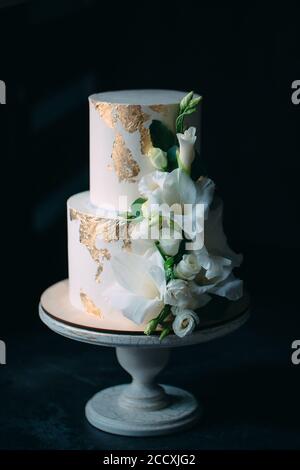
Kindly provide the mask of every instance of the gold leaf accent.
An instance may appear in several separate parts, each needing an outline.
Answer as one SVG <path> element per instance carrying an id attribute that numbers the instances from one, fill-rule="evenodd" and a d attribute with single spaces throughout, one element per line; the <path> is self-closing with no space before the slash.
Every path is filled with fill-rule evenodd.
<path id="1" fill-rule="evenodd" d="M 100 236 L 106 241 L 107 235 L 107 224 L 113 225 L 112 222 L 118 222 L 111 219 L 106 219 L 85 214 L 82 213 L 71 208 L 70 211 L 70 217 L 71 221 L 75 220 L 79 220 L 80 224 L 79 229 L 79 239 L 80 243 L 84 245 L 88 250 L 92 258 L 97 265 L 97 271 L 95 277 L 96 282 L 100 282 L 100 275 L 103 270 L 103 263 L 104 259 L 109 260 L 111 256 L 107 249 L 101 249 L 97 248 L 96 243 L 97 237 Z"/>
<path id="2" fill-rule="evenodd" d="M 81 301 L 84 308 L 87 313 L 100 317 L 102 316 L 101 311 L 94 303 L 89 297 L 87 294 L 82 291 L 81 290 L 80 295 Z"/>
<path id="3" fill-rule="evenodd" d="M 152 148 L 152 144 L 150 132 L 149 128 L 141 127 L 140 130 L 140 139 L 141 151 L 143 155 L 146 155 L 151 148 Z"/>
<path id="4" fill-rule="evenodd" d="M 115 109 L 113 104 L 104 102 L 100 102 L 98 103 L 94 103 L 94 105 L 96 109 L 99 113 L 101 117 L 107 125 L 108 127 L 113 128 L 115 127 L 116 118 L 114 114 Z"/>
<path id="5" fill-rule="evenodd" d="M 113 146 L 112 155 L 114 166 L 115 171 L 119 179 L 119 182 L 124 181 L 128 181 L 135 182 L 135 178 L 140 171 L 139 165 L 134 159 L 130 150 L 126 147 L 125 142 L 121 134 L 117 132 Z"/>
<path id="6" fill-rule="evenodd" d="M 143 112 L 140 105 L 117 105 L 116 108 L 117 115 L 123 127 L 126 131 L 131 133 L 135 132 L 141 128 L 147 120 L 149 120 L 150 116 Z"/>
<path id="7" fill-rule="evenodd" d="M 167 109 L 166 105 L 160 104 L 156 104 L 158 105 L 152 105 L 148 107 L 155 112 L 160 113 L 165 113 Z"/>

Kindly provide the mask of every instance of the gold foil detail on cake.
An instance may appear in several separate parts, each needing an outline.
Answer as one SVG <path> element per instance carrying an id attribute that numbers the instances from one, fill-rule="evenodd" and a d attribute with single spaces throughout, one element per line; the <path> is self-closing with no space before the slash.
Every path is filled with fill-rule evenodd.
<path id="1" fill-rule="evenodd" d="M 112 153 L 112 157 L 114 165 L 114 169 L 119 179 L 119 182 L 126 181 L 135 182 L 135 178 L 140 171 L 139 165 L 134 159 L 130 150 L 126 146 L 125 142 L 121 134 L 117 133 L 114 141 Z"/>
<path id="2" fill-rule="evenodd" d="M 95 103 L 94 104 L 96 109 L 99 113 L 101 117 L 107 125 L 108 127 L 113 128 L 114 128 L 116 120 L 116 118 L 114 114 L 114 105 L 110 103 L 101 102 Z"/>
<path id="3" fill-rule="evenodd" d="M 149 128 L 141 127 L 140 130 L 140 141 L 141 151 L 143 155 L 146 155 L 152 147 L 152 144 L 150 132 Z"/>
<path id="4" fill-rule="evenodd" d="M 98 235 L 108 242 L 106 228 L 107 224 L 113 222 L 112 220 L 93 216 L 82 213 L 71 208 L 70 211 L 70 217 L 71 221 L 75 220 L 79 220 L 80 224 L 79 229 L 79 239 L 80 243 L 84 245 L 88 250 L 92 259 L 94 260 L 97 265 L 97 271 L 95 277 L 96 282 L 100 282 L 100 275 L 103 270 L 103 260 L 109 260 L 111 256 L 108 249 L 104 248 L 98 248 L 96 245 Z"/>
<path id="5" fill-rule="evenodd" d="M 153 111 L 158 113 L 162 113 L 165 114 L 167 110 L 167 109 L 166 105 L 160 104 L 156 104 L 158 105 L 150 105 L 149 108 Z"/>
<path id="6" fill-rule="evenodd" d="M 121 123 L 123 127 L 126 131 L 131 133 L 135 132 L 141 128 L 147 120 L 149 120 L 150 116 L 143 112 L 140 105 L 117 105 L 116 110 L 117 116 Z"/>
<path id="7" fill-rule="evenodd" d="M 97 270 L 95 275 L 95 279 L 98 284 L 101 280 L 101 274 L 103 271 L 103 265 L 105 260 L 110 260 L 111 254 L 107 248 L 98 248 L 96 245 L 98 237 L 106 243 L 110 243 L 115 241 L 122 240 L 124 245 L 129 249 L 131 243 L 130 238 L 130 230 L 131 224 L 129 221 L 120 219 L 109 219 L 88 214 L 83 213 L 72 208 L 71 207 L 69 212 L 71 221 L 78 220 L 80 224 L 79 229 L 79 240 L 88 250 L 92 259 L 94 260 L 97 265 Z"/>
<path id="8" fill-rule="evenodd" d="M 102 316 L 101 311 L 94 303 L 87 294 L 82 291 L 80 293 L 80 298 L 83 306 L 85 310 L 88 314 L 91 314 L 100 317 Z"/>

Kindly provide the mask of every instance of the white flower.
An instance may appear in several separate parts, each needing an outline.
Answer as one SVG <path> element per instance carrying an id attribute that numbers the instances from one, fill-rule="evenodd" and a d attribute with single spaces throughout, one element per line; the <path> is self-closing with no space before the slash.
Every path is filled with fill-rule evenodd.
<path id="1" fill-rule="evenodd" d="M 165 255 L 171 256 L 175 256 L 178 253 L 180 244 L 182 239 L 182 233 L 180 229 L 180 231 L 174 230 L 173 231 L 168 227 L 164 227 L 163 229 L 162 227 L 160 234 L 159 243 L 160 247 Z"/>
<path id="2" fill-rule="evenodd" d="M 112 269 L 115 279 L 115 283 L 106 290 L 104 294 L 114 308 L 120 311 L 128 318 L 137 324 L 141 324 L 152 319 L 158 315 L 164 306 L 164 296 L 166 285 L 163 259 L 157 250 L 153 251 L 149 250 L 143 257 L 132 253 L 124 252 L 112 257 L 111 264 Z"/>
<path id="3" fill-rule="evenodd" d="M 204 239 L 205 245 L 201 250 L 197 250 L 193 252 L 197 257 L 199 264 L 204 268 L 196 278 L 191 289 L 195 295 L 201 295 L 210 293 L 225 297 L 230 300 L 238 300 L 243 294 L 243 282 L 233 276 L 232 270 L 240 265 L 242 261 L 242 255 L 239 255 L 232 251 L 228 245 L 226 237 L 223 230 L 222 215 L 222 203 L 220 199 L 216 199 L 213 205 L 210 209 L 208 217 L 205 223 Z"/>
<path id="4" fill-rule="evenodd" d="M 188 282 L 180 279 L 169 280 L 169 282 L 167 285 L 164 298 L 165 304 L 167 304 L 184 308 L 189 306 L 192 300 L 191 293 Z"/>
<path id="5" fill-rule="evenodd" d="M 221 256 L 217 256 L 209 253 L 208 252 L 205 246 L 201 250 L 193 252 L 194 255 L 197 259 L 199 265 L 204 268 L 205 272 L 205 277 L 207 280 L 218 279 L 219 281 L 225 279 L 229 275 L 232 270 L 232 264 L 231 260 Z"/>
<path id="6" fill-rule="evenodd" d="M 150 157 L 151 162 L 154 167 L 159 170 L 166 170 L 168 161 L 167 160 L 167 153 L 162 150 L 161 149 L 156 147 L 153 147 L 148 151 L 147 156 Z"/>
<path id="7" fill-rule="evenodd" d="M 180 169 L 176 169 L 169 173 L 156 171 L 149 174 L 140 179 L 139 190 L 142 196 L 147 198 L 149 202 L 148 208 L 150 207 L 154 212 L 159 211 L 163 217 L 168 219 L 172 218 L 178 226 L 183 229 L 188 239 L 192 240 L 196 234 L 204 233 L 204 224 L 203 213 L 197 210 L 197 204 L 203 204 L 204 208 L 204 214 L 208 213 L 208 209 L 213 197 L 214 191 L 214 184 L 209 178 L 202 178 L 195 183 L 185 172 Z"/>
<path id="8" fill-rule="evenodd" d="M 147 199 L 152 203 L 159 203 L 162 199 L 163 186 L 166 178 L 169 173 L 156 170 L 156 171 L 150 173 L 142 177 L 139 182 L 138 187 L 139 193 Z"/>
<path id="9" fill-rule="evenodd" d="M 197 195 L 196 193 L 196 200 L 198 204 L 200 203 L 204 205 L 204 213 L 205 219 L 207 219 L 209 210 L 214 198 L 215 186 L 214 182 L 210 179 L 206 177 L 201 176 L 195 183 Z"/>
<path id="10" fill-rule="evenodd" d="M 177 133 L 177 137 L 179 142 L 180 147 L 179 152 L 179 157 L 178 161 L 179 165 L 182 169 L 188 173 L 190 173 L 191 165 L 195 157 L 194 145 L 196 140 L 196 127 L 191 127 L 183 133 L 185 134 Z"/>
<path id="11" fill-rule="evenodd" d="M 187 309 L 181 309 L 177 307 L 173 307 L 171 311 L 175 317 L 172 325 L 174 333 L 179 337 L 183 337 L 192 333 L 196 326 L 199 322 L 199 319 L 197 315 L 193 310 Z"/>
<path id="12" fill-rule="evenodd" d="M 190 253 L 192 254 L 184 254 L 181 261 L 178 264 L 175 268 L 175 274 L 180 278 L 186 280 L 193 280 L 199 272 L 201 269 L 201 265 L 197 257 L 194 253 Z"/>

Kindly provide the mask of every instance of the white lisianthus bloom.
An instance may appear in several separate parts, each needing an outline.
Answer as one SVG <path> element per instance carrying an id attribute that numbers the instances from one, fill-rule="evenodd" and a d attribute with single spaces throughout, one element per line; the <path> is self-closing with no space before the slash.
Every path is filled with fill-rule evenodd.
<path id="1" fill-rule="evenodd" d="M 196 277 L 191 288 L 195 295 L 212 294 L 223 296 L 230 300 L 236 300 L 243 296 L 243 282 L 233 276 L 232 270 L 240 265 L 242 261 L 242 255 L 236 254 L 229 246 L 223 230 L 222 215 L 222 203 L 220 199 L 216 199 L 213 205 L 210 209 L 208 217 L 205 222 L 204 241 L 204 247 L 200 250 L 193 251 L 203 269 Z"/>
<path id="2" fill-rule="evenodd" d="M 175 224 L 182 229 L 189 240 L 193 240 L 196 234 L 204 233 L 204 222 L 202 213 L 196 210 L 196 205 L 201 203 L 204 207 L 204 219 L 208 213 L 208 208 L 212 201 L 215 187 L 213 182 L 208 178 L 201 178 L 195 183 L 185 172 L 178 168 L 169 173 L 156 171 L 144 176 L 139 183 L 139 190 L 142 196 L 148 199 L 148 207 L 160 212 L 164 218 L 174 220 Z"/>
<path id="3" fill-rule="evenodd" d="M 160 234 L 159 243 L 160 247 L 165 255 L 170 256 L 174 256 L 178 253 L 180 244 L 182 239 L 182 231 L 180 230 L 172 230 L 168 227 L 163 227 L 161 230 Z"/>
<path id="4" fill-rule="evenodd" d="M 197 259 L 198 264 L 205 270 L 205 278 L 208 280 L 219 279 L 219 281 L 224 279 L 231 273 L 232 269 L 232 262 L 231 260 L 221 256 L 217 256 L 209 253 L 208 252 L 205 246 L 201 250 L 193 252 L 193 254 Z"/>
<path id="5" fill-rule="evenodd" d="M 198 316 L 193 310 L 187 309 L 181 309 L 177 307 L 173 307 L 171 310 L 175 318 L 172 325 L 174 333 L 179 337 L 183 337 L 192 333 L 199 322 Z"/>
<path id="6" fill-rule="evenodd" d="M 187 308 L 196 309 L 201 307 L 205 305 L 210 301 L 210 297 L 204 293 L 200 294 L 194 288 L 194 283 L 179 279 L 174 279 L 169 281 L 166 287 L 164 298 L 164 302 L 169 305 L 176 306 L 182 308 Z"/>
<path id="7" fill-rule="evenodd" d="M 195 183 L 197 195 L 196 193 L 196 201 L 198 204 L 200 203 L 204 205 L 204 213 L 205 219 L 207 219 L 210 207 L 213 201 L 214 197 L 215 190 L 215 186 L 214 182 L 210 179 L 206 177 L 201 176 Z"/>
<path id="8" fill-rule="evenodd" d="M 153 147 L 148 151 L 147 156 L 149 157 L 152 164 L 156 169 L 165 171 L 167 167 L 168 162 L 167 159 L 167 153 L 162 150 L 161 149 L 156 147 Z"/>
<path id="9" fill-rule="evenodd" d="M 157 250 L 153 251 L 149 250 L 145 255 L 141 256 L 132 253 L 124 252 L 112 257 L 111 264 L 112 269 L 115 280 L 114 284 L 105 290 L 104 295 L 115 309 L 119 310 L 122 314 L 137 324 L 141 324 L 154 318 L 158 315 L 164 306 L 164 297 L 166 285 L 163 259 Z"/>
<path id="10" fill-rule="evenodd" d="M 194 253 L 190 253 L 192 254 L 184 254 L 181 261 L 179 262 L 175 268 L 175 273 L 178 278 L 186 280 L 193 280 L 199 272 L 200 271 L 202 266 L 201 265 L 197 257 Z"/>
<path id="11" fill-rule="evenodd" d="M 162 195 L 164 182 L 165 182 L 166 178 L 169 174 L 169 173 L 156 170 L 156 171 L 150 173 L 142 177 L 139 182 L 138 187 L 139 193 L 144 197 L 150 201 L 148 202 L 152 204 L 155 203 L 160 203 L 163 197 Z"/>
<path id="12" fill-rule="evenodd" d="M 190 173 L 192 163 L 195 157 L 195 152 L 194 147 L 196 140 L 196 127 L 191 127 L 185 131 L 184 134 L 180 133 L 177 133 L 177 137 L 179 142 L 179 156 L 178 161 L 179 167 L 183 169 L 185 172 Z"/>
<path id="13" fill-rule="evenodd" d="M 191 293 L 188 282 L 180 279 L 172 279 L 167 285 L 164 297 L 165 304 L 167 304 L 184 308 L 189 306 L 191 302 L 192 298 Z"/>

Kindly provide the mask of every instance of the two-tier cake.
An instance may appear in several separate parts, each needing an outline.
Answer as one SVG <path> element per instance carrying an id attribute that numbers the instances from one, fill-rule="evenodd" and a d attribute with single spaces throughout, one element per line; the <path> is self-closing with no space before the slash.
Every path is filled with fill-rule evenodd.
<path id="1" fill-rule="evenodd" d="M 116 329 L 130 328 L 144 330 L 147 335 L 160 330 L 162 338 L 171 333 L 183 336 L 192 332 L 201 321 L 201 309 L 217 294 L 234 301 L 242 295 L 242 282 L 234 277 L 232 271 L 241 261 L 241 256 L 236 254 L 228 247 L 222 226 L 222 202 L 215 195 L 215 184 L 201 170 L 199 126 L 201 97 L 192 93 L 164 90 L 131 90 L 100 93 L 90 96 L 90 191 L 72 196 L 67 202 L 68 218 L 69 293 L 73 307 L 99 318 L 99 324 L 107 322 Z"/>

